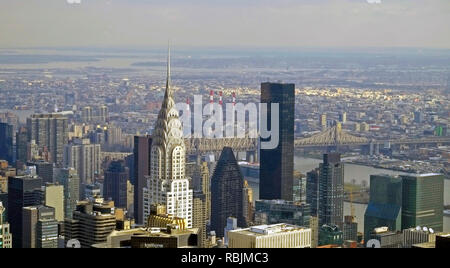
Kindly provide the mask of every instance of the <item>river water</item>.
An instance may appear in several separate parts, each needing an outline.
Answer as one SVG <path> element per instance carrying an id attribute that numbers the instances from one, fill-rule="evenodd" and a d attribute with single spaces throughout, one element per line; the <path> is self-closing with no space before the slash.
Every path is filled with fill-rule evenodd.
<path id="1" fill-rule="evenodd" d="M 388 175 L 404 174 L 405 173 L 390 170 L 382 169 L 359 165 L 349 164 L 344 164 L 344 180 L 349 183 L 355 180 L 357 184 L 361 184 L 365 180 L 369 186 L 370 179 L 370 175 L 379 174 L 390 174 Z M 304 174 L 318 167 L 322 160 L 295 156 L 294 161 L 294 169 Z M 363 233 L 364 219 L 364 215 L 367 205 L 365 204 L 354 204 L 355 214 L 358 225 L 358 231 Z M 450 180 L 446 179 L 444 183 L 444 201 L 446 205 L 450 205 Z M 259 195 L 259 183 L 248 183 L 253 189 L 255 199 L 258 199 Z M 444 215 L 444 232 L 450 232 L 450 217 Z M 344 214 L 349 216 L 351 211 L 349 202 L 344 204 Z"/>

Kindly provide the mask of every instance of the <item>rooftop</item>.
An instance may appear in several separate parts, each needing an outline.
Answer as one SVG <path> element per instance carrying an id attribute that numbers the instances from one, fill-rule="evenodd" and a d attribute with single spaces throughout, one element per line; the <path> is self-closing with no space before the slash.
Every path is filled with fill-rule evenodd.
<path id="1" fill-rule="evenodd" d="M 307 230 L 308 228 L 282 223 L 279 224 L 254 226 L 249 228 L 230 231 L 232 232 L 236 232 L 248 235 L 259 236 L 269 235 L 272 234 L 286 232 L 298 231 L 303 230 Z"/>

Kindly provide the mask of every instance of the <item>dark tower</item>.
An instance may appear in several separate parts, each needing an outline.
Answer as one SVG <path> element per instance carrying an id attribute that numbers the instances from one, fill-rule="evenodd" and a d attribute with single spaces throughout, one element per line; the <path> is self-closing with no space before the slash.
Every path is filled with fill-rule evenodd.
<path id="1" fill-rule="evenodd" d="M 144 222 L 143 209 L 144 211 L 143 202 L 143 188 L 146 187 L 146 183 L 145 176 L 150 176 L 150 156 L 152 140 L 150 136 L 134 136 L 134 176 L 133 180 L 134 188 L 134 215 L 136 223 L 143 224 Z"/>
<path id="2" fill-rule="evenodd" d="M 10 177 L 8 181 L 8 218 L 13 236 L 13 248 L 22 248 L 22 230 L 23 220 L 22 209 L 25 207 L 39 205 L 41 204 L 41 200 L 39 199 L 39 195 L 37 190 L 39 190 L 42 184 L 42 179 L 37 177 Z"/>
<path id="3" fill-rule="evenodd" d="M 328 154 L 324 154 L 323 161 L 320 165 L 319 184 L 319 209 L 318 213 L 319 219 L 319 226 L 325 225 L 337 225 L 342 231 L 343 223 L 343 215 L 344 193 L 344 168 L 341 162 L 341 158 L 339 153 L 330 153 Z"/>
<path id="4" fill-rule="evenodd" d="M 104 175 L 104 198 L 110 198 L 114 201 L 115 207 L 120 208 L 128 208 L 127 195 L 127 185 L 129 174 L 129 170 L 125 165 L 124 161 L 112 161 L 109 166 Z"/>
<path id="5" fill-rule="evenodd" d="M 0 123 L 0 160 L 5 160 L 12 164 L 14 159 L 13 158 L 13 126 L 6 123 Z"/>
<path id="6" fill-rule="evenodd" d="M 271 103 L 279 103 L 279 145 L 274 149 L 261 149 L 260 158 L 260 199 L 266 200 L 281 199 L 289 201 L 293 200 L 294 143 L 294 125 L 295 103 L 295 84 L 266 83 L 261 84 L 261 103 L 267 103 L 268 119 L 268 129 L 271 129 Z M 261 141 L 265 141 L 263 138 Z"/>
<path id="7" fill-rule="evenodd" d="M 211 182 L 211 229 L 215 231 L 218 237 L 223 237 L 227 219 L 229 217 L 233 217 L 237 218 L 239 227 L 246 227 L 247 223 L 245 221 L 243 207 L 244 198 L 243 197 L 243 192 L 244 180 L 233 152 L 231 148 L 225 147 L 222 152 L 219 160 L 213 174 Z"/>

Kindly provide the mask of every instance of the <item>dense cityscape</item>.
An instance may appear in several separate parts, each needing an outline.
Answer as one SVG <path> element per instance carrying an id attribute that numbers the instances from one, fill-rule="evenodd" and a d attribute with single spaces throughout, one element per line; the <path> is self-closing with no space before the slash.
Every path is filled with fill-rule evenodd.
<path id="1" fill-rule="evenodd" d="M 89 48 L 0 48 L 0 248 L 206 248 L 210 249 L 327 248 L 449 248 L 450 243 L 450 52 L 445 49 L 381 48 L 353 49 L 295 49 L 179 48 L 175 43 L 166 48 L 135 49 Z M 187 124 L 186 118 L 201 122 L 199 137 Z M 222 128 L 217 120 L 230 114 L 233 120 Z M 252 122 L 258 126 L 257 138 L 250 134 Z M 239 109 L 243 110 L 243 123 L 239 122 Z M 224 135 L 230 126 L 234 137 Z M 274 148 L 265 145 L 275 140 Z M 244 136 L 234 134 L 244 129 Z M 253 103 L 258 110 L 252 115 Z"/>

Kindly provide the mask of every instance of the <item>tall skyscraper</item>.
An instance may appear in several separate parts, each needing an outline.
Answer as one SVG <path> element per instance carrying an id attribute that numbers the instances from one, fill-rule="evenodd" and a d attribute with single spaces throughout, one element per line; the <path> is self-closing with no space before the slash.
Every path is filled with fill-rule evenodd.
<path id="1" fill-rule="evenodd" d="M 401 177 L 403 182 L 402 221 L 402 229 L 406 229 L 418 226 L 421 226 L 434 229 L 434 230 L 439 232 L 443 231 L 444 189 L 444 176 L 441 174 L 422 174 L 418 175 L 402 175 Z"/>
<path id="2" fill-rule="evenodd" d="M 108 199 L 109 198 L 114 201 L 116 208 L 128 208 L 127 195 L 127 185 L 129 174 L 129 170 L 125 165 L 124 161 L 112 161 L 107 169 L 104 173 L 104 187 L 103 196 Z"/>
<path id="3" fill-rule="evenodd" d="M 10 231 L 10 226 L 6 218 L 6 208 L 0 200 L 0 249 L 5 248 L 12 248 L 12 235 Z"/>
<path id="4" fill-rule="evenodd" d="M 306 203 L 307 196 L 306 195 L 306 190 L 307 178 L 301 175 L 300 173 L 296 172 L 295 176 L 294 174 L 293 191 L 293 201 L 296 202 L 302 203 Z"/>
<path id="5" fill-rule="evenodd" d="M 36 114 L 27 119 L 28 137 L 28 142 L 35 141 L 41 151 L 48 149 L 51 156 L 51 162 L 61 165 L 63 161 L 64 147 L 68 140 L 68 119 L 62 115 L 58 114 Z"/>
<path id="6" fill-rule="evenodd" d="M 21 127 L 18 131 L 16 135 L 16 160 L 21 162 L 23 164 L 27 162 L 29 160 L 27 156 L 28 156 L 27 152 L 28 142 L 28 135 L 27 130 L 25 127 Z"/>
<path id="7" fill-rule="evenodd" d="M 324 154 L 323 161 L 319 167 L 320 171 L 319 178 L 319 208 L 318 212 L 319 220 L 319 226 L 326 225 L 337 225 L 341 231 L 343 227 L 344 192 L 344 168 L 340 158 L 340 153 L 330 153 L 328 154 Z"/>
<path id="8" fill-rule="evenodd" d="M 23 241 L 22 248 L 58 248 L 58 222 L 55 218 L 55 209 L 51 207 L 39 205 L 40 206 L 36 206 L 24 207 L 22 212 L 23 214 L 23 226 L 22 231 Z"/>
<path id="9" fill-rule="evenodd" d="M 14 162 L 13 155 L 13 126 L 6 123 L 0 123 L 0 160 L 5 160 L 9 162 L 9 163 L 13 163 Z"/>
<path id="10" fill-rule="evenodd" d="M 275 199 L 283 199 L 291 202 L 293 198 L 294 146 L 294 125 L 295 103 L 295 84 L 263 83 L 261 86 L 261 103 L 267 103 L 268 121 L 268 129 L 271 129 L 272 125 L 271 118 L 272 118 L 271 103 L 279 103 L 279 117 L 276 119 L 279 123 L 279 145 L 274 149 L 261 149 L 260 166 L 260 195 L 259 199 L 264 199 L 268 200 Z M 267 141 L 262 139 L 260 141 Z"/>
<path id="11" fill-rule="evenodd" d="M 76 208 L 77 202 L 81 200 L 80 197 L 80 180 L 77 173 L 75 169 L 71 168 L 64 168 L 62 169 L 57 169 L 55 173 L 55 179 L 58 183 L 64 187 L 64 219 L 67 218 L 71 219 Z"/>
<path id="12" fill-rule="evenodd" d="M 222 152 L 213 174 L 211 181 L 211 229 L 215 231 L 218 237 L 223 237 L 227 219 L 229 217 L 233 217 L 237 219 L 239 227 L 247 227 L 245 220 L 243 206 L 244 199 L 243 196 L 243 192 L 244 180 L 233 152 L 231 148 L 225 147 Z"/>
<path id="13" fill-rule="evenodd" d="M 370 175 L 370 200 L 364 216 L 364 237 L 367 242 L 370 238 L 370 234 L 376 227 L 387 227 L 392 231 L 401 231 L 402 227 L 401 223 L 402 207 L 402 179 L 398 177 L 389 175 Z"/>
<path id="14" fill-rule="evenodd" d="M 198 246 L 202 248 L 206 248 L 207 246 L 207 217 L 206 196 L 200 191 L 194 191 L 193 200 L 193 222 L 192 227 L 194 228 L 198 228 L 199 230 Z"/>
<path id="15" fill-rule="evenodd" d="M 320 171 L 318 168 L 307 173 L 306 181 L 307 179 L 306 186 L 307 190 L 306 191 L 306 203 L 311 205 L 311 215 L 317 217 L 318 213 L 319 205 L 319 177 Z"/>
<path id="16" fill-rule="evenodd" d="M 69 144 L 64 147 L 64 167 L 69 168 L 74 168 L 77 172 L 82 184 L 90 184 L 94 183 L 96 175 L 100 174 L 101 170 L 101 144 L 91 144 L 88 139 L 83 139 L 81 140 L 74 140 L 73 143 Z"/>
<path id="17" fill-rule="evenodd" d="M 144 212 L 143 203 L 143 190 L 146 185 L 146 176 L 150 175 L 150 156 L 152 140 L 150 136 L 134 136 L 134 176 L 133 180 L 134 188 L 134 215 L 136 223 L 140 224 L 144 224 L 143 210 Z"/>
<path id="18" fill-rule="evenodd" d="M 396 177 L 385 175 L 377 175 L 371 176 L 370 197 L 371 198 L 365 214 L 365 239 L 370 238 L 370 232 L 376 228 L 381 227 L 386 227 L 393 232 L 404 230 L 418 226 L 430 228 L 437 232 L 443 231 L 444 177 L 442 174 L 415 174 L 413 175 L 403 175 Z"/>
<path id="19" fill-rule="evenodd" d="M 166 205 L 167 213 L 177 217 L 187 219 L 187 228 L 192 228 L 192 213 L 193 191 L 189 186 L 189 181 L 185 176 L 185 168 L 186 150 L 183 135 L 183 131 L 177 108 L 176 108 L 170 83 L 170 51 L 169 51 L 167 67 L 167 75 L 165 96 L 158 117 L 152 138 L 150 168 L 150 175 L 148 176 L 147 185 L 143 192 L 144 208 L 144 219 L 150 215 L 150 209 L 151 205 L 160 204 Z"/>
<path id="20" fill-rule="evenodd" d="M 13 235 L 13 248 L 22 248 L 22 226 L 23 222 L 22 213 L 22 208 L 29 206 L 41 205 L 40 194 L 37 192 L 40 190 L 42 183 L 42 179 L 37 177 L 23 176 L 18 176 L 14 177 L 10 177 L 8 181 L 8 220 L 11 226 L 11 232 Z"/>

